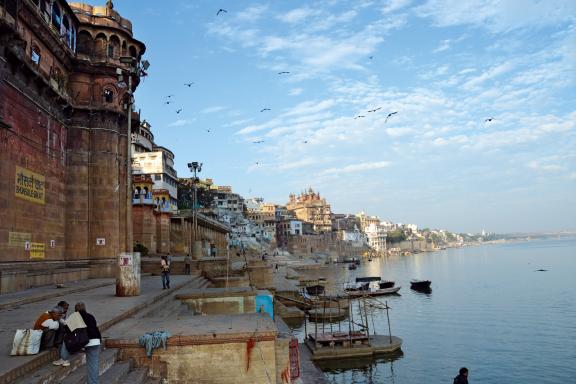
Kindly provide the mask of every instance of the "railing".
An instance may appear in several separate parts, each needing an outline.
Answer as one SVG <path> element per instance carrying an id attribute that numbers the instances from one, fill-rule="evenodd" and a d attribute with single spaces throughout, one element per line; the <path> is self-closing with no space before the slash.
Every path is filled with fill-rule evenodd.
<path id="1" fill-rule="evenodd" d="M 143 196 L 142 196 L 138 198 L 133 198 L 132 201 L 133 204 L 154 205 L 154 202 L 152 198 L 146 198 Z"/>

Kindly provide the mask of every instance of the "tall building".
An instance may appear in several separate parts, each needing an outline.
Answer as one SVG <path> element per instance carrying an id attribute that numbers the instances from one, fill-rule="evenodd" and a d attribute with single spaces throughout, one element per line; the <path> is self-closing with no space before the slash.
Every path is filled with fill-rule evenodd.
<path id="1" fill-rule="evenodd" d="M 150 124 L 144 120 L 136 130 L 132 134 L 132 171 L 134 175 L 150 176 L 153 182 L 152 191 L 157 195 L 155 198 L 157 205 L 162 205 L 163 209 L 168 209 L 173 212 L 177 212 L 178 206 L 178 180 L 176 171 L 174 168 L 174 156 L 173 152 L 166 148 L 155 144 Z"/>
<path id="2" fill-rule="evenodd" d="M 139 73 L 131 70 L 140 60 L 145 50 L 144 44 L 133 37 L 131 22 L 117 13 L 110 0 L 102 7 L 56 0 L 1 0 L 0 5 L 0 140 L 0 262 L 3 270 L 13 270 L 10 279 L 2 277 L 2 292 L 20 289 L 50 281 L 114 275 L 119 253 L 132 249 L 130 192 L 127 185 L 127 135 L 129 93 L 124 83 L 120 87 L 118 73 L 132 76 L 132 91 L 139 85 Z M 134 127 L 138 127 L 138 114 L 133 114 Z"/>
<path id="3" fill-rule="evenodd" d="M 332 215 L 331 208 L 324 198 L 321 198 L 320 193 L 315 193 L 311 187 L 309 190 L 297 196 L 294 194 L 290 194 L 289 201 L 286 206 L 287 210 L 292 212 L 297 219 L 312 224 L 314 231 L 321 233 L 332 232 Z"/>

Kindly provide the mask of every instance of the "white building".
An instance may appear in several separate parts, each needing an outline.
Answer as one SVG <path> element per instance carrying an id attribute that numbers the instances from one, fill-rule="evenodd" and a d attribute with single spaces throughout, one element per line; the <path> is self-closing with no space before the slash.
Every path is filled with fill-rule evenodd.
<path id="1" fill-rule="evenodd" d="M 174 154 L 166 148 L 154 144 L 154 137 L 150 129 L 151 125 L 144 120 L 141 124 L 137 132 L 132 134 L 132 171 L 133 175 L 149 175 L 154 183 L 152 190 L 164 190 L 168 191 L 170 198 L 170 204 L 172 211 L 177 211 L 177 174 L 174 168 Z"/>
<path id="2" fill-rule="evenodd" d="M 379 252 L 386 250 L 386 246 L 387 232 L 383 225 L 372 223 L 366 227 L 365 231 L 367 238 L 369 246 Z"/>

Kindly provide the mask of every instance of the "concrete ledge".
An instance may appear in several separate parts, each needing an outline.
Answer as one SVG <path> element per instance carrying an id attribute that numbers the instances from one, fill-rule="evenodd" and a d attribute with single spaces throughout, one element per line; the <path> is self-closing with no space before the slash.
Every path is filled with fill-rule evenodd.
<path id="1" fill-rule="evenodd" d="M 178 294 L 174 297 L 178 300 L 182 300 L 204 298 L 236 297 L 256 296 L 257 290 L 253 288 L 249 287 L 233 287 L 229 288 L 209 288 L 189 290 Z"/>

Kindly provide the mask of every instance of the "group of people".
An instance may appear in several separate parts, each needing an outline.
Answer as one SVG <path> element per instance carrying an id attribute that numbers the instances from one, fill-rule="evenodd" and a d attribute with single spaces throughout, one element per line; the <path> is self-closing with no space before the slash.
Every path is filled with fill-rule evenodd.
<path id="1" fill-rule="evenodd" d="M 64 340 L 67 334 L 71 333 L 70 329 L 71 323 L 80 321 L 86 329 L 86 333 L 88 337 L 87 343 L 82 347 L 86 355 L 87 377 L 87 384 L 97 384 L 99 381 L 99 359 L 101 339 L 101 335 L 97 325 L 97 321 L 93 315 L 87 312 L 85 304 L 81 302 L 76 303 L 75 308 L 75 313 L 68 315 L 69 304 L 64 301 L 60 301 L 57 305 L 50 310 L 41 314 L 36 321 L 34 325 L 34 330 L 42 330 L 42 335 L 40 349 L 45 350 L 55 348 L 59 350 L 60 358 L 52 363 L 57 366 L 69 366 L 71 353 L 68 350 Z"/>

